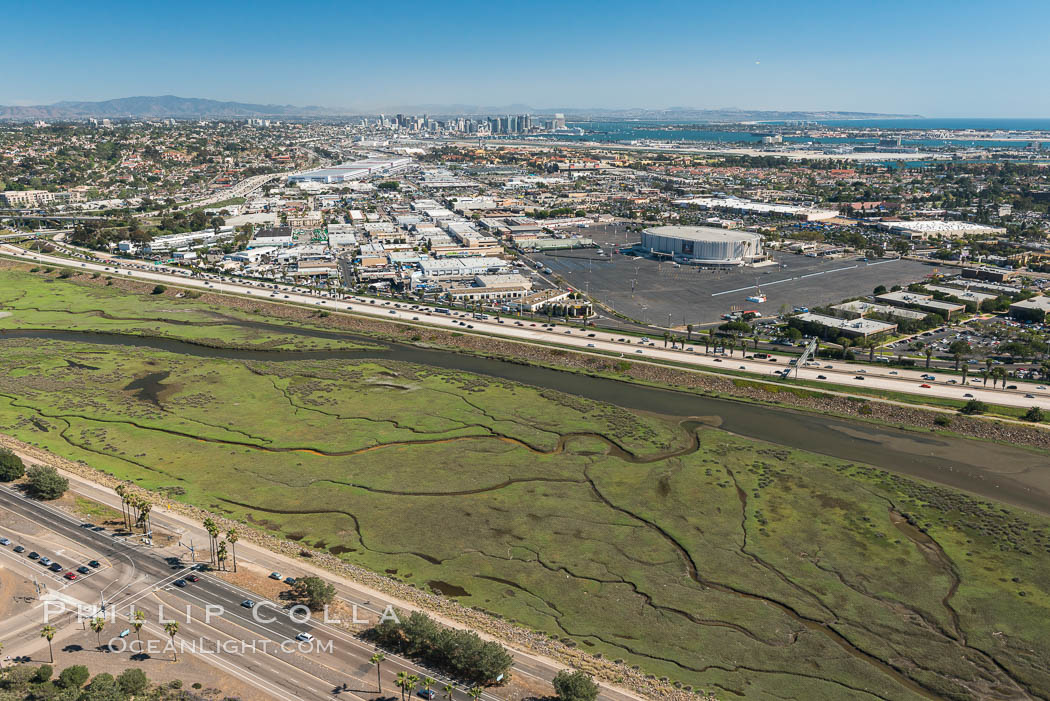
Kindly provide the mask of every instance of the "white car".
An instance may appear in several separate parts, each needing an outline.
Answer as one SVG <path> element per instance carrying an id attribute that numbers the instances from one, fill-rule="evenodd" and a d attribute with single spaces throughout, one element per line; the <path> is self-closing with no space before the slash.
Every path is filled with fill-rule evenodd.
<path id="1" fill-rule="evenodd" d="M 0 538 L 0 545 L 5 546 L 6 546 L 10 545 L 11 541 L 5 537 L 4 538 Z"/>
<path id="2" fill-rule="evenodd" d="M 303 642 L 312 642 L 314 638 L 310 633 L 305 632 L 301 632 L 296 636 L 296 640 Z"/>

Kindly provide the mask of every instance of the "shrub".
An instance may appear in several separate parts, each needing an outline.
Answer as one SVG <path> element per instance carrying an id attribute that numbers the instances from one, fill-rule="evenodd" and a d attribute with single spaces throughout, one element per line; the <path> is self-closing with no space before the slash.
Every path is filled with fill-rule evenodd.
<path id="1" fill-rule="evenodd" d="M 59 273 L 58 277 L 62 279 L 67 279 L 73 276 L 73 271 L 68 269 L 64 269 Z"/>
<path id="2" fill-rule="evenodd" d="M 136 696 L 145 692 L 149 686 L 149 681 L 146 675 L 141 669 L 133 668 L 127 669 L 117 677 L 116 682 L 121 692 L 129 696 Z"/>
<path id="3" fill-rule="evenodd" d="M 312 610 L 316 611 L 322 609 L 333 601 L 335 596 L 335 587 L 316 576 L 309 576 L 297 579 L 292 588 L 293 595 L 308 606 Z"/>
<path id="4" fill-rule="evenodd" d="M 79 688 L 86 682 L 89 677 L 89 671 L 87 667 L 82 665 L 73 665 L 62 670 L 58 679 L 59 685 L 65 688 L 72 689 Z"/>
<path id="5" fill-rule="evenodd" d="M 9 482 L 20 478 L 25 474 L 25 470 L 23 462 L 17 455 L 6 449 L 0 448 L 0 482 Z"/>
<path id="6" fill-rule="evenodd" d="M 33 678 L 34 682 L 40 683 L 44 683 L 50 680 L 53 674 L 53 667 L 48 664 L 44 664 L 37 669 Z"/>
<path id="7" fill-rule="evenodd" d="M 934 421 L 935 425 L 945 427 L 951 426 L 951 417 L 947 415 L 942 415 L 935 416 Z"/>
<path id="8" fill-rule="evenodd" d="M 960 412 L 967 415 L 973 415 L 982 414 L 986 412 L 988 408 L 987 404 L 977 399 L 970 399 L 960 410 Z"/>
<path id="9" fill-rule="evenodd" d="M 491 683 L 509 670 L 513 660 L 504 648 L 499 643 L 483 641 L 476 633 L 448 628 L 436 623 L 428 616 L 420 612 L 415 612 L 397 622 L 389 619 L 382 621 L 368 633 L 379 643 L 444 669 L 456 676 L 482 684 Z"/>
<path id="10" fill-rule="evenodd" d="M 1036 406 L 1032 406 L 1022 417 L 1023 419 L 1029 421 L 1038 423 L 1044 420 L 1044 414 L 1040 407 Z"/>
<path id="11" fill-rule="evenodd" d="M 571 672 L 567 670 L 560 670 L 552 682 L 559 701 L 592 701 L 597 698 L 599 687 L 594 682 L 589 675 L 579 670 Z"/>
<path id="12" fill-rule="evenodd" d="M 154 295 L 158 295 L 162 294 L 167 290 L 166 286 L 158 284 L 153 288 L 152 293 Z"/>
<path id="13" fill-rule="evenodd" d="M 28 485 L 28 491 L 32 497 L 43 500 L 52 500 L 61 497 L 68 488 L 68 480 L 58 474 L 57 470 L 50 466 L 35 466 L 27 469 Z"/>

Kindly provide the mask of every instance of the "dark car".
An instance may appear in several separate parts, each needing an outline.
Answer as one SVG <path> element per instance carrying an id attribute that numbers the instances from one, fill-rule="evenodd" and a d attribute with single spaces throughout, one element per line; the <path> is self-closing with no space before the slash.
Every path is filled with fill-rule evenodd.
<path id="1" fill-rule="evenodd" d="M 183 579 L 178 579 L 173 582 L 175 586 L 182 588 L 184 588 L 188 586 L 187 580 Z"/>
<path id="2" fill-rule="evenodd" d="M 825 375 L 818 375 L 816 379 L 822 380 L 827 379 Z"/>
<path id="3" fill-rule="evenodd" d="M 49 569 L 52 571 L 56 572 L 60 571 L 64 569 L 62 565 L 56 562 L 54 562 L 50 565 Z"/>
<path id="4" fill-rule="evenodd" d="M 93 560 L 88 563 L 89 566 L 93 568 L 97 568 L 101 567 L 101 563 L 97 560 Z"/>
<path id="5" fill-rule="evenodd" d="M 40 555 L 36 552 L 32 551 L 26 556 L 30 559 L 34 560 L 39 559 Z"/>
<path id="6" fill-rule="evenodd" d="M 13 550 L 13 551 L 17 553 L 21 553 L 25 551 L 24 547 L 20 545 L 16 545 Z"/>
<path id="7" fill-rule="evenodd" d="M 199 577 L 197 575 L 191 574 L 185 578 L 185 579 L 190 582 L 197 582 L 199 581 Z"/>
<path id="8" fill-rule="evenodd" d="M 77 572 L 81 574 L 88 574 L 91 570 L 87 567 L 85 566 L 81 566 L 77 568 Z"/>

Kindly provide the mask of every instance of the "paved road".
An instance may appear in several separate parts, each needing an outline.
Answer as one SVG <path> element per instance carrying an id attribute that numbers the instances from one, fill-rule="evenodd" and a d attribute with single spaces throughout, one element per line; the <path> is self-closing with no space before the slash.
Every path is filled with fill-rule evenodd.
<path id="1" fill-rule="evenodd" d="M 110 628 L 115 631 L 128 627 L 131 607 L 145 610 L 151 622 L 146 628 L 164 639 L 163 631 L 156 625 L 163 603 L 167 617 L 180 620 L 179 640 L 196 640 L 198 636 L 235 644 L 235 651 L 204 655 L 202 659 L 256 687 L 268 696 L 280 699 L 329 697 L 371 698 L 375 697 L 375 668 L 368 662 L 375 649 L 341 629 L 315 619 L 309 623 L 295 622 L 283 603 L 265 606 L 263 597 L 202 572 L 199 581 L 178 589 L 171 582 L 188 574 L 192 563 L 185 543 L 206 544 L 207 536 L 199 523 L 157 507 L 151 514 L 154 527 L 180 534 L 180 545 L 164 550 L 147 547 L 104 530 L 91 529 L 64 512 L 28 498 L 11 489 L 0 486 L 0 507 L 22 516 L 48 529 L 56 538 L 45 541 L 0 529 L 1 535 L 60 562 L 71 569 L 92 559 L 100 559 L 104 567 L 72 583 L 7 548 L 0 547 L 0 564 L 31 573 L 64 599 L 69 597 L 89 605 L 104 599 L 110 612 L 116 611 L 117 621 Z M 242 541 L 237 546 L 238 564 L 264 572 L 279 571 L 286 576 L 321 575 L 336 585 L 338 599 L 357 608 L 359 618 L 375 621 L 388 604 L 400 609 L 412 607 L 319 569 Z M 19 642 L 39 643 L 40 606 L 19 620 L 0 623 L 0 634 L 7 642 L 7 651 L 16 651 Z M 562 666 L 515 650 L 512 675 L 547 684 Z M 383 669 L 384 679 L 392 680 L 399 671 L 439 680 L 438 690 L 449 680 L 437 672 L 388 653 Z M 111 490 L 69 474 L 73 491 L 119 509 L 119 499 Z M 283 651 L 279 644 L 294 645 L 296 636 L 307 631 L 323 643 L 332 641 L 332 651 Z M 599 697 L 604 701 L 636 701 L 639 697 L 626 691 L 606 686 Z M 221 606 L 224 613 L 207 623 L 206 606 Z M 239 641 L 258 641 L 255 652 L 240 653 Z M 505 698 L 500 688 L 486 691 L 482 698 L 494 701 Z M 56 540 L 77 543 L 76 549 L 47 544 Z M 258 602 L 252 611 L 240 605 L 246 598 Z M 192 606 L 192 621 L 184 620 L 186 606 Z M 466 691 L 455 694 L 458 701 L 467 699 Z M 383 690 L 390 696 L 394 689 L 388 682 Z M 334 692 L 344 681 L 350 689 Z"/>
<path id="2" fill-rule="evenodd" d="M 539 322 L 517 322 L 507 319 L 475 320 L 467 313 L 440 314 L 428 309 L 412 310 L 404 303 L 351 296 L 335 299 L 281 284 L 277 290 L 247 283 L 190 277 L 188 273 L 158 266 L 109 261 L 109 265 L 91 261 L 79 263 L 64 258 L 29 252 L 11 245 L 0 245 L 0 252 L 27 260 L 75 267 L 91 271 L 117 273 L 145 281 L 166 283 L 224 293 L 246 295 L 271 301 L 321 306 L 329 310 L 350 312 L 382 319 L 454 329 L 459 332 L 495 335 L 525 342 L 554 343 L 584 352 L 605 352 L 631 359 L 669 361 L 706 370 L 738 370 L 768 377 L 785 368 L 782 359 L 778 365 L 762 360 L 707 354 L 693 346 L 682 349 L 664 348 L 662 339 L 653 339 L 646 345 L 628 336 L 621 342 L 615 333 L 559 323 L 545 328 Z M 973 378 L 968 386 L 950 383 L 951 378 L 943 376 L 934 381 L 921 379 L 926 370 L 893 370 L 840 361 L 823 361 L 818 365 L 798 369 L 798 378 L 831 383 L 838 389 L 855 387 L 885 390 L 923 396 L 965 400 L 972 397 L 986 402 L 1025 408 L 1033 406 L 1050 409 L 1050 391 L 1035 383 L 1016 381 L 1016 390 L 986 388 Z"/>

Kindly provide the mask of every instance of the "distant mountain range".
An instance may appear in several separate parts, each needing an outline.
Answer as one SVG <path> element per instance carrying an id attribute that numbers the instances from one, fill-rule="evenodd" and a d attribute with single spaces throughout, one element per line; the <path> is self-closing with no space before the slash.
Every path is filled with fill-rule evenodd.
<path id="1" fill-rule="evenodd" d="M 566 107 L 537 109 L 523 104 L 488 106 L 460 104 L 425 104 L 394 106 L 379 110 L 360 110 L 315 106 L 267 105 L 165 95 L 132 97 L 93 102 L 64 101 L 49 105 L 29 106 L 0 106 L 0 120 L 82 120 L 90 118 L 131 119 L 200 119 L 267 117 L 292 118 L 296 117 L 331 118 L 383 113 L 425 114 L 440 116 L 520 114 L 547 115 L 562 113 L 569 119 L 630 119 L 735 122 L 781 120 L 812 120 L 905 117 L 921 116 L 828 110 L 800 111 L 753 110 L 733 108 L 717 109 L 699 109 L 684 107 L 661 109 L 627 108 L 619 109 Z"/>
<path id="2" fill-rule="evenodd" d="M 0 119 L 17 120 L 43 119 L 60 120 L 77 120 L 91 118 L 139 118 L 154 119 L 165 118 L 188 119 L 206 118 L 335 116 L 353 114 L 346 110 L 333 110 L 317 106 L 265 105 L 166 95 L 131 97 L 95 102 L 83 102 L 65 101 L 49 105 L 29 106 L 0 106 Z"/>

